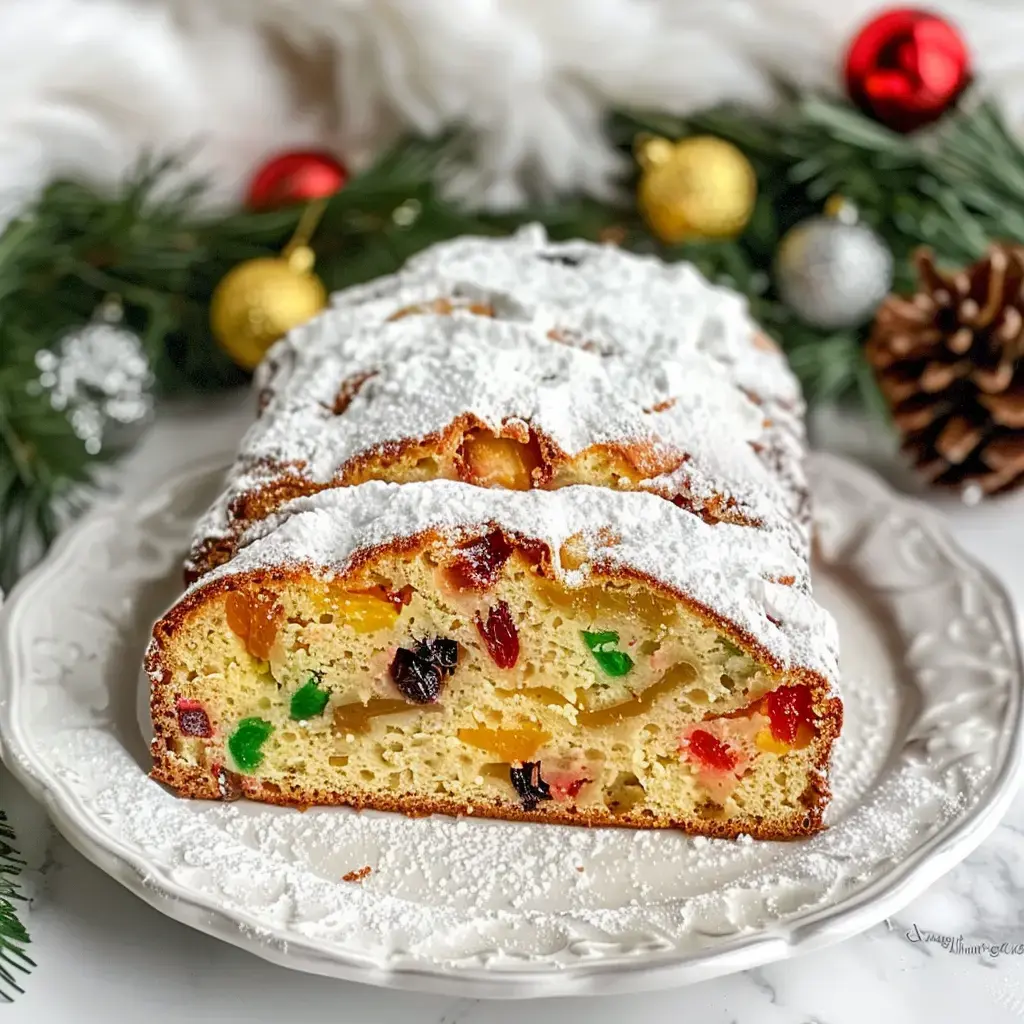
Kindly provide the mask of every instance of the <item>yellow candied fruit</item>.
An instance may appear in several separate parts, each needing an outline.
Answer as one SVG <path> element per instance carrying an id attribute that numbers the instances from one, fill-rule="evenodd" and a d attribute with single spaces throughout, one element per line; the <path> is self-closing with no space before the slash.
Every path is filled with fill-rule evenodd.
<path id="1" fill-rule="evenodd" d="M 400 614 L 400 608 L 385 598 L 366 594 L 330 590 L 322 599 L 321 604 L 323 611 L 334 615 L 338 623 L 350 626 L 356 633 L 365 634 L 394 626 Z"/>
<path id="2" fill-rule="evenodd" d="M 653 684 L 629 700 L 596 710 L 581 710 L 577 716 L 577 724 L 585 728 L 596 728 L 619 724 L 628 719 L 634 718 L 648 712 L 656 700 L 666 694 L 694 682 L 697 677 L 696 669 L 688 663 L 681 662 L 668 670 L 659 681 Z M 586 703 L 586 691 L 578 691 L 579 703 Z"/>
<path id="3" fill-rule="evenodd" d="M 492 754 L 504 762 L 527 761 L 551 738 L 550 734 L 536 726 L 524 722 L 520 727 L 509 729 L 494 729 L 485 727 L 465 728 L 459 729 L 457 735 L 462 742 Z"/>
<path id="4" fill-rule="evenodd" d="M 554 607 L 571 611 L 588 624 L 607 624 L 615 619 L 639 620 L 644 627 L 659 633 L 665 628 L 672 625 L 677 619 L 677 610 L 672 600 L 641 590 L 628 591 L 623 589 L 588 586 L 576 589 L 568 589 L 561 583 L 545 579 L 538 579 L 536 585 L 541 597 Z"/>
<path id="5" fill-rule="evenodd" d="M 794 748 L 786 743 L 776 739 L 769 728 L 761 728 L 755 736 L 755 743 L 759 750 L 766 753 L 782 755 L 787 753 Z"/>
<path id="6" fill-rule="evenodd" d="M 542 465 L 542 458 L 535 440 L 524 444 L 512 438 L 498 437 L 482 431 L 467 435 L 462 447 L 462 455 L 468 481 L 482 487 L 495 487 L 514 490 L 527 490 L 534 486 L 535 479 L 534 474 Z"/>

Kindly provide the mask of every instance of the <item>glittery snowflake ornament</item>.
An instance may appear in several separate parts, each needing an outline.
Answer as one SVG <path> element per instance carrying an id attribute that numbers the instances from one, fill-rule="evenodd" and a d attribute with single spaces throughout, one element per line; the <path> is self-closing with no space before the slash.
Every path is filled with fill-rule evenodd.
<path id="1" fill-rule="evenodd" d="M 118 450 L 129 446 L 150 417 L 152 410 L 152 371 L 140 340 L 133 332 L 105 318 L 64 335 L 53 349 L 41 349 L 34 357 L 39 371 L 38 386 L 49 393 L 51 406 L 56 410 L 64 411 L 72 428 L 90 454 L 98 454 L 103 448 Z"/>

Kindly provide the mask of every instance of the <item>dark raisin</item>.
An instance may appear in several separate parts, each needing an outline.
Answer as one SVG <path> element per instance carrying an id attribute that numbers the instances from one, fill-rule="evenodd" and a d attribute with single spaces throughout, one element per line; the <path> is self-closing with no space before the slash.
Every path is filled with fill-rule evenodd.
<path id="1" fill-rule="evenodd" d="M 535 809 L 539 801 L 552 799 L 549 784 L 542 779 L 540 771 L 540 762 L 523 762 L 520 767 L 512 766 L 510 770 L 510 779 L 512 784 L 522 801 L 523 808 L 528 811 Z"/>
<path id="2" fill-rule="evenodd" d="M 415 652 L 417 656 L 429 662 L 440 670 L 446 676 L 451 675 L 457 666 L 459 648 L 457 642 L 447 638 L 437 637 L 432 639 L 426 639 L 418 643 Z"/>
<path id="3" fill-rule="evenodd" d="M 435 702 L 439 697 L 443 681 L 442 670 L 425 657 L 421 657 L 417 652 L 399 647 L 390 666 L 390 675 L 399 691 L 410 701 L 423 704 Z"/>

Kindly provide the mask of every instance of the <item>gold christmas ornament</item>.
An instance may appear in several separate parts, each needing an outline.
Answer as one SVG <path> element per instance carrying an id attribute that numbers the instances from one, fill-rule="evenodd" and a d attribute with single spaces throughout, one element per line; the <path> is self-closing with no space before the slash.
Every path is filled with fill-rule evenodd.
<path id="1" fill-rule="evenodd" d="M 212 296 L 210 312 L 211 328 L 217 341 L 237 365 L 247 370 L 254 369 L 272 344 L 293 328 L 305 323 L 326 307 L 327 297 L 324 285 L 313 272 L 314 254 L 306 243 L 323 211 L 324 203 L 314 203 L 307 209 L 291 241 L 280 257 L 263 257 L 244 262 L 231 270 L 219 283 Z"/>
<path id="2" fill-rule="evenodd" d="M 637 190 L 637 206 L 655 236 L 667 243 L 737 237 L 749 222 L 755 205 L 757 184 L 753 167 L 741 151 L 730 143 L 712 136 L 697 136 L 674 142 L 664 138 L 644 136 L 637 140 L 635 153 L 642 170 Z"/>

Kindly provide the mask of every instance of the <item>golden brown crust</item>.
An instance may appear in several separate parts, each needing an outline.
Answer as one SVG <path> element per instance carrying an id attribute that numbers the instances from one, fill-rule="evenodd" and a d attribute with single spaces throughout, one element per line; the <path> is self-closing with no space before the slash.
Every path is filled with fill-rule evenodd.
<path id="1" fill-rule="evenodd" d="M 671 452 L 647 442 L 601 442 L 570 457 L 550 436 L 520 420 L 508 420 L 495 436 L 479 418 L 468 413 L 453 420 L 444 429 L 418 438 L 389 442 L 350 458 L 329 481 L 315 481 L 303 475 L 305 465 L 300 462 L 277 464 L 266 462 L 251 466 L 269 481 L 237 496 L 228 507 L 229 533 L 225 536 L 197 538 L 191 549 L 185 572 L 186 584 L 233 557 L 244 529 L 270 515 L 288 501 L 338 487 L 351 486 L 371 480 L 401 482 L 422 478 L 416 468 L 428 459 L 447 464 L 451 471 L 439 474 L 473 484 L 474 480 L 461 453 L 467 438 L 479 433 L 536 445 L 540 463 L 532 475 L 534 488 L 551 489 L 573 483 L 586 482 L 620 489 L 637 490 L 641 482 L 682 470 L 690 457 L 684 452 Z M 762 522 L 743 513 L 733 498 L 718 493 L 699 503 L 679 489 L 644 487 L 709 523 L 721 522 L 756 527 Z M 341 389 L 348 401 L 359 385 L 354 382 L 349 390 Z M 600 467 L 596 473 L 586 467 L 596 461 Z"/>

